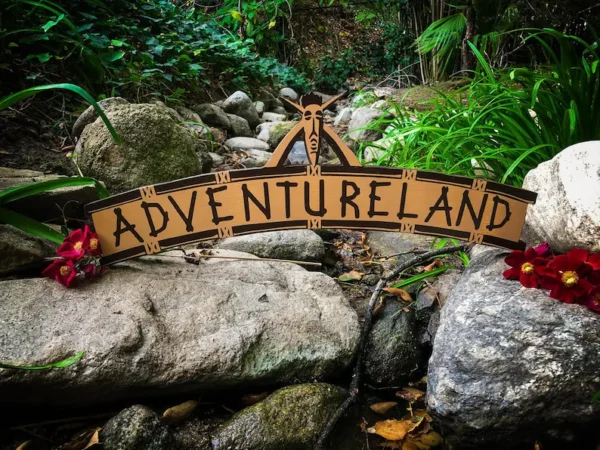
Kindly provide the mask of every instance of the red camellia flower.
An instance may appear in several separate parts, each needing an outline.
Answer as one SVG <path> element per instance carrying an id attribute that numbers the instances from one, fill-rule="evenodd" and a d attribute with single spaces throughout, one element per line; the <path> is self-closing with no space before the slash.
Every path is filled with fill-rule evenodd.
<path id="1" fill-rule="evenodd" d="M 545 289 L 550 289 L 550 296 L 566 303 L 573 303 L 584 299 L 593 286 L 586 278 L 592 271 L 592 266 L 586 262 L 589 255 L 588 251 L 580 249 L 572 249 L 564 255 L 556 256 L 548 265 L 542 284 Z"/>
<path id="2" fill-rule="evenodd" d="M 587 296 L 585 305 L 592 310 L 598 312 L 600 312 L 600 286 L 594 286 L 590 291 Z"/>
<path id="3" fill-rule="evenodd" d="M 505 271 L 503 274 L 506 279 L 519 280 L 524 287 L 531 288 L 539 288 L 548 260 L 539 256 L 535 249 L 529 248 L 525 252 L 518 250 L 512 252 L 506 257 L 505 262 L 512 268 Z"/>
<path id="4" fill-rule="evenodd" d="M 90 228 L 86 225 L 83 230 L 78 229 L 74 231 L 66 238 L 57 251 L 58 255 L 64 258 L 77 261 L 84 257 L 86 250 L 88 250 L 90 246 Z"/>
<path id="5" fill-rule="evenodd" d="M 88 252 L 93 256 L 101 256 L 102 253 L 100 245 L 100 242 L 96 233 L 90 231 L 89 240 L 89 245 Z"/>
<path id="6" fill-rule="evenodd" d="M 54 260 L 42 273 L 43 275 L 50 278 L 53 278 L 60 283 L 67 287 L 71 287 L 75 282 L 77 273 L 73 261 L 69 260 Z"/>

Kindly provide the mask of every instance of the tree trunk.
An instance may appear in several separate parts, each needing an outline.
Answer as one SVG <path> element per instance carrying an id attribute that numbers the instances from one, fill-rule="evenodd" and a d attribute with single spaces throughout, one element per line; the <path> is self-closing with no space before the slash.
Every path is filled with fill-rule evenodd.
<path id="1" fill-rule="evenodd" d="M 461 70 L 465 71 L 473 69 L 475 60 L 474 55 L 471 50 L 467 42 L 472 41 L 476 31 L 476 18 L 475 9 L 473 4 L 469 4 L 466 9 L 466 19 L 467 19 L 465 36 L 463 40 L 462 47 L 462 57 Z"/>

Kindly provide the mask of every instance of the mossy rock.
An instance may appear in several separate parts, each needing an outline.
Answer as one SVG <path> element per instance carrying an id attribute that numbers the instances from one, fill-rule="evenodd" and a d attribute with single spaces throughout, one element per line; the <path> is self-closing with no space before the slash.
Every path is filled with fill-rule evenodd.
<path id="1" fill-rule="evenodd" d="M 409 110 L 425 111 L 432 110 L 433 106 L 429 104 L 435 98 L 441 98 L 440 93 L 449 94 L 468 84 L 468 80 L 453 80 L 451 81 L 445 81 L 432 86 L 417 86 L 413 88 L 400 90 L 400 93 L 391 98 L 391 102 L 400 105 Z"/>
<path id="2" fill-rule="evenodd" d="M 337 408 L 348 396 L 348 392 L 339 387 L 322 383 L 296 385 L 281 389 L 272 394 L 263 401 L 243 410 L 236 414 L 215 433 L 212 440 L 213 450 L 231 450 L 235 449 L 256 450 L 312 450 L 320 434 Z"/>
<path id="3" fill-rule="evenodd" d="M 78 143 L 77 150 L 77 163 L 85 175 L 104 181 L 111 194 L 140 187 L 191 176 L 202 173 L 201 163 L 196 153 L 197 146 L 196 139 L 188 129 L 178 125 L 165 109 L 157 105 L 147 104 L 128 104 L 113 107 L 105 113 L 121 138 L 121 145 L 117 146 L 112 139 L 104 123 L 99 119 L 85 128 Z"/>
<path id="4" fill-rule="evenodd" d="M 272 149 L 276 148 L 279 144 L 284 138 L 294 127 L 297 123 L 297 121 L 285 121 L 275 125 L 270 128 L 269 132 L 269 136 L 268 143 Z"/>

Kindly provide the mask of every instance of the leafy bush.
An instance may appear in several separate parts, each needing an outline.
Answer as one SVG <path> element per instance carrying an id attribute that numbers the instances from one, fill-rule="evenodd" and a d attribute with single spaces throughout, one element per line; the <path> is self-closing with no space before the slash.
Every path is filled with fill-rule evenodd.
<path id="1" fill-rule="evenodd" d="M 393 74 L 402 66 L 406 66 L 413 62 L 416 57 L 410 47 L 412 43 L 412 36 L 407 30 L 396 24 L 377 23 L 377 31 L 372 31 L 356 42 L 351 49 L 344 50 L 341 54 L 329 55 L 321 59 L 314 73 L 315 85 L 320 88 L 331 91 L 347 87 L 349 78 L 358 77 L 366 79 L 379 79 Z"/>
<path id="2" fill-rule="evenodd" d="M 93 91 L 111 91 L 120 95 L 133 94 L 140 96 L 162 93 L 173 99 L 179 98 L 186 92 L 196 93 L 210 85 L 227 89 L 246 89 L 254 85 L 277 83 L 290 85 L 301 90 L 307 89 L 308 83 L 303 75 L 273 59 L 261 58 L 254 52 L 254 41 L 250 39 L 242 40 L 225 30 L 201 12 L 180 7 L 168 0 L 114 1 L 104 3 L 100 0 L 53 1 L 49 0 L 3 0 L 0 5 L 0 16 L 3 22 L 0 42 L 4 60 L 13 63 L 0 65 L 0 77 L 7 79 L 12 71 L 16 80 L 42 78 L 50 82 L 55 77 L 67 78 L 77 73 L 76 80 Z"/>
<path id="3" fill-rule="evenodd" d="M 483 57 L 471 43 L 471 48 L 477 57 L 479 65 L 471 84 L 449 94 L 438 93 L 438 97 L 427 102 L 430 110 L 423 112 L 404 110 L 400 105 L 396 105 L 397 118 L 389 121 L 390 131 L 385 135 L 389 146 L 378 163 L 388 165 L 433 170 L 448 173 L 493 178 L 520 186 L 526 173 L 540 163 L 550 159 L 569 145 L 588 140 L 600 139 L 600 73 L 597 43 L 589 44 L 576 37 L 563 34 L 552 29 L 530 34 L 529 38 L 545 48 L 551 64 L 541 72 L 527 68 L 509 69 L 493 72 Z"/>

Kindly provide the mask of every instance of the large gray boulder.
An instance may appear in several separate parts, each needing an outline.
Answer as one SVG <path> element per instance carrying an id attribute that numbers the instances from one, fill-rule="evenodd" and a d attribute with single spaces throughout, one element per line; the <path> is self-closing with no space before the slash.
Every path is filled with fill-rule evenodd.
<path id="1" fill-rule="evenodd" d="M 219 248 L 245 252 L 264 258 L 270 258 L 303 261 L 321 261 L 324 256 L 324 245 L 323 241 L 316 233 L 311 230 L 304 229 L 302 230 L 293 230 L 275 231 L 237 236 L 224 239 L 218 244 Z"/>
<path id="2" fill-rule="evenodd" d="M 239 151 L 258 150 L 267 151 L 271 149 L 268 144 L 258 139 L 250 137 L 235 137 L 229 139 L 225 141 L 224 145 L 230 149 L 234 151 Z"/>
<path id="3" fill-rule="evenodd" d="M 202 168 L 196 152 L 197 140 L 189 130 L 177 124 L 165 110 L 159 106 L 148 104 L 128 104 L 111 108 L 106 114 L 121 138 L 121 145 L 116 145 L 104 123 L 99 119 L 85 128 L 78 143 L 76 154 L 79 166 L 84 174 L 104 181 L 111 194 L 140 187 L 195 175 L 202 173 Z"/>
<path id="4" fill-rule="evenodd" d="M 320 434 L 337 408 L 348 396 L 348 392 L 340 387 L 319 383 L 313 384 L 302 384 L 281 389 L 272 394 L 263 401 L 241 411 L 235 415 L 216 432 L 212 439 L 213 450 L 230 450 L 234 449 L 255 450 L 279 450 L 283 449 L 312 450 Z"/>
<path id="5" fill-rule="evenodd" d="M 93 106 L 89 106 L 76 120 L 73 126 L 71 134 L 72 138 L 78 139 L 86 126 L 94 122 L 99 116 L 96 110 Z M 115 106 L 125 105 L 129 103 L 126 99 L 119 97 L 110 97 L 112 98 L 107 98 L 98 102 L 98 105 L 105 113 Z"/>
<path id="6" fill-rule="evenodd" d="M 599 390 L 600 356 L 600 315 L 582 306 L 565 304 L 550 298 L 544 290 L 523 288 L 519 282 L 504 279 L 502 273 L 507 267 L 503 261 L 507 253 L 500 250 L 479 246 L 473 251 L 471 263 L 451 294 L 442 310 L 441 324 L 437 333 L 429 366 L 427 400 L 431 413 L 441 424 L 443 434 L 458 448 L 511 448 L 520 444 L 548 440 L 555 443 L 572 438 L 574 429 L 596 426 L 600 419 L 600 403 L 592 403 L 593 394 Z M 561 448 L 573 448 L 567 442 Z"/>
<path id="7" fill-rule="evenodd" d="M 526 221 L 526 229 L 529 233 L 529 241 L 547 241 L 553 250 L 561 253 L 573 248 L 585 248 L 595 252 L 600 251 L 600 140 L 576 144 L 562 151 L 551 160 L 543 163 L 528 173 L 524 181 L 523 188 L 534 191 L 538 193 L 536 204 L 529 206 Z"/>
<path id="8" fill-rule="evenodd" d="M 64 217 L 82 220 L 86 218 L 84 210 L 84 205 L 91 201 L 98 200 L 98 194 L 94 185 L 64 187 L 40 193 L 7 203 L 5 207 L 42 222 L 48 222 L 64 224 Z M 64 179 L 63 175 L 47 174 L 37 171 L 0 167 L 0 190 L 33 183 Z"/>
<path id="9" fill-rule="evenodd" d="M 254 104 L 247 94 L 241 91 L 237 91 L 229 97 L 223 102 L 223 107 L 225 112 L 242 117 L 247 120 L 251 128 L 253 129 L 260 123 L 260 119 L 258 113 Z"/>
<path id="10" fill-rule="evenodd" d="M 355 110 L 352 115 L 350 122 L 348 126 L 349 138 L 358 143 L 372 142 L 382 138 L 383 136 L 383 131 L 388 124 L 380 122 L 377 125 L 373 124 L 381 119 L 385 119 L 391 117 L 387 112 L 378 109 L 374 109 L 367 107 L 362 107 Z"/>
<path id="11" fill-rule="evenodd" d="M 211 390 L 271 384 L 278 385 L 321 379 L 341 373 L 350 362 L 359 338 L 358 318 L 335 281 L 323 274 L 308 271 L 295 264 L 208 258 L 196 265 L 169 256 L 154 256 L 119 264 L 107 271 L 100 279 L 67 289 L 53 280 L 42 278 L 0 281 L 0 345 L 3 361 L 23 365 L 36 365 L 60 360 L 79 351 L 84 351 L 83 359 L 69 369 L 45 371 L 20 371 L 0 370 L 0 396 L 4 404 L 90 404 L 149 394 Z M 216 255 L 252 257 L 246 253 L 214 251 Z"/>
<path id="12" fill-rule="evenodd" d="M 231 125 L 230 120 L 226 113 L 223 110 L 223 109 L 215 105 L 208 103 L 195 106 L 194 109 L 198 114 L 201 118 L 203 122 L 209 125 L 222 129 L 230 129 Z"/>
<path id="13" fill-rule="evenodd" d="M 0 256 L 0 275 L 7 275 L 35 268 L 40 269 L 44 266 L 44 258 L 55 257 L 57 245 L 49 241 L 34 236 L 10 225 L 0 224 Z"/>

